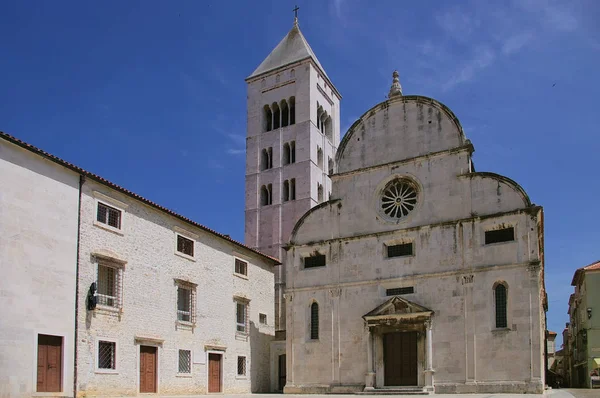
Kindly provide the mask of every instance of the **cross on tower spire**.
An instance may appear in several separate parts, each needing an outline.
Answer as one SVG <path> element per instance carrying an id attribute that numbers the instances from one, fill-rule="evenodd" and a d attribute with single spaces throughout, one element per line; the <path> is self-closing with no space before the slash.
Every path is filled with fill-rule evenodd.
<path id="1" fill-rule="evenodd" d="M 298 14 L 299 6 L 298 8 L 297 4 L 293 10 L 295 14 L 294 24 L 297 25 L 298 23 Z"/>

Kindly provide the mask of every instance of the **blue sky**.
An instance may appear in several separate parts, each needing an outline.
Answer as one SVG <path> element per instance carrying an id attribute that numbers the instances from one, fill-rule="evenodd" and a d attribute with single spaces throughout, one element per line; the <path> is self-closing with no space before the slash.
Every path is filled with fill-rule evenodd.
<path id="1" fill-rule="evenodd" d="M 600 259 L 598 154 L 600 149 L 597 96 L 600 91 L 600 3 L 593 0 L 552 1 L 526 0 L 494 2 L 472 1 L 306 1 L 110 1 L 98 2 L 0 1 L 0 129 L 239 240 L 243 240 L 245 117 L 245 79 L 292 27 L 294 3 L 299 5 L 300 28 L 342 96 L 341 121 L 343 133 L 366 110 L 385 99 L 394 69 L 398 69 L 405 94 L 420 94 L 438 99 L 454 111 L 474 145 L 476 170 L 500 173 L 520 182 L 535 203 L 545 207 L 546 284 L 550 299 L 549 328 L 560 333 L 565 323 L 571 277 L 575 269 Z"/>

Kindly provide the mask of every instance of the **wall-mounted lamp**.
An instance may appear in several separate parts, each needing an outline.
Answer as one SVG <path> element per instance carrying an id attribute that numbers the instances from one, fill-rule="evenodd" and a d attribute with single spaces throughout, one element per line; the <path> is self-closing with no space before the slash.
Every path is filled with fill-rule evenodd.
<path id="1" fill-rule="evenodd" d="M 587 308 L 587 313 L 588 319 L 591 319 L 592 315 L 592 308 L 587 307 L 589 308 Z"/>

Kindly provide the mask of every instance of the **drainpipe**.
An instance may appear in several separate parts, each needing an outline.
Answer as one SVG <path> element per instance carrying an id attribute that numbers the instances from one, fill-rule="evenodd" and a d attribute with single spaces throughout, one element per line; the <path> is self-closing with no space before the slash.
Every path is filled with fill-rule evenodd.
<path id="1" fill-rule="evenodd" d="M 80 174 L 79 183 L 78 215 L 77 224 L 77 228 L 76 271 L 75 301 L 74 344 L 74 362 L 73 385 L 73 397 L 77 398 L 77 371 L 78 363 L 77 365 L 78 329 L 78 319 L 79 297 L 79 270 L 80 248 L 81 224 L 81 209 L 82 187 L 85 181 L 85 176 Z"/>

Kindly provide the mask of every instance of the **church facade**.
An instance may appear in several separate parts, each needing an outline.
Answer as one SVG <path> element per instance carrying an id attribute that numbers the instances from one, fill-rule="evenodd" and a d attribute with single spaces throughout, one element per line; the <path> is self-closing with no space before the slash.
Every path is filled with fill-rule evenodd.
<path id="1" fill-rule="evenodd" d="M 368 110 L 348 131 L 337 150 L 330 200 L 313 207 L 295 224 L 284 260 L 286 268 L 287 378 L 285 393 L 373 391 L 383 389 L 453 393 L 483 392 L 542 393 L 544 388 L 544 358 L 545 304 L 543 242 L 543 209 L 533 204 L 521 186 L 507 177 L 487 172 L 476 172 L 472 160 L 473 148 L 455 115 L 439 101 L 421 96 L 403 96 L 396 71 L 389 99 Z"/>

